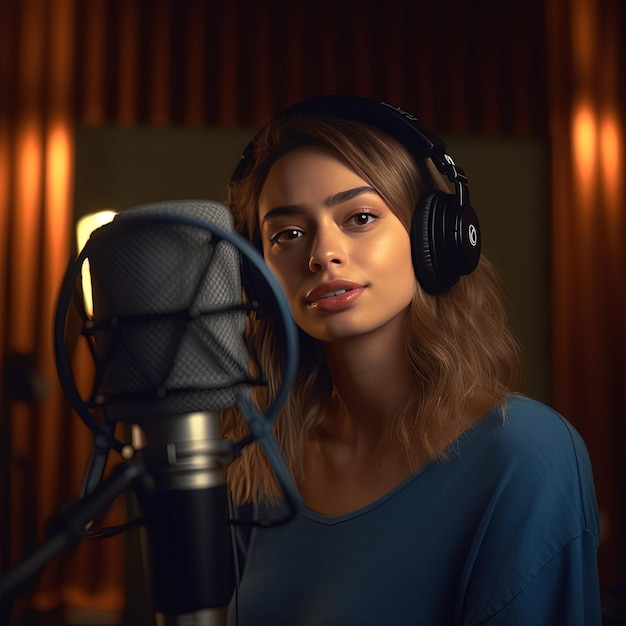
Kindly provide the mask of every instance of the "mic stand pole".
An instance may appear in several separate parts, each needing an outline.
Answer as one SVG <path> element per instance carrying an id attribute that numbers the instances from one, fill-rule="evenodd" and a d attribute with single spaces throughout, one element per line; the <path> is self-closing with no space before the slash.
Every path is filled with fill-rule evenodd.
<path id="1" fill-rule="evenodd" d="M 143 462 L 140 453 L 131 460 L 115 467 L 110 477 L 82 499 L 72 503 L 62 515 L 54 520 L 52 536 L 26 559 L 0 580 L 0 624 L 8 623 L 11 607 L 16 598 L 50 560 L 62 551 L 71 547 L 85 536 L 85 527 L 104 513 L 115 497 L 132 488 L 139 483 L 144 472 Z"/>

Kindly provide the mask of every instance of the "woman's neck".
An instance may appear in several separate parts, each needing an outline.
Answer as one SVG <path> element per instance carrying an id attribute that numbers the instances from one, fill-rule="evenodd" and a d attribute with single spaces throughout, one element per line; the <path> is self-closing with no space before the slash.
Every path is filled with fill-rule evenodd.
<path id="1" fill-rule="evenodd" d="M 334 390 L 322 422 L 311 435 L 304 456 L 304 475 L 298 484 L 307 507 L 322 514 L 335 515 L 356 510 L 376 500 L 407 478 L 413 471 L 412 466 L 422 461 L 417 449 L 413 452 L 411 464 L 394 435 L 394 417 L 405 407 L 413 392 L 414 380 L 407 354 L 404 324 L 400 323 L 392 332 L 378 332 L 325 345 L 325 355 Z"/>
<path id="2" fill-rule="evenodd" d="M 412 395 L 415 384 L 406 349 L 406 336 L 404 319 L 397 319 L 393 325 L 366 335 L 330 343 L 325 346 L 325 355 L 336 397 L 323 427 L 364 435 L 379 436 L 387 431 L 397 413 L 404 408 Z"/>

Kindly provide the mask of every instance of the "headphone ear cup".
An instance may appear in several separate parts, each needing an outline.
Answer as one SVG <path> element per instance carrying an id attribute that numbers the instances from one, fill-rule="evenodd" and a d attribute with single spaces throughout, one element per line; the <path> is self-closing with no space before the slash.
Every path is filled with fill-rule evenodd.
<path id="1" fill-rule="evenodd" d="M 480 254 L 480 234 L 476 214 L 470 206 L 460 206 L 456 196 L 443 192 L 435 191 L 422 195 L 413 214 L 411 226 L 411 243 L 413 264 L 416 276 L 422 288 L 431 295 L 437 295 L 445 292 L 457 282 L 461 275 L 469 274 L 477 266 Z"/>
<path id="2" fill-rule="evenodd" d="M 422 288 L 431 295 L 436 295 L 445 291 L 450 285 L 442 283 L 439 268 L 441 262 L 439 258 L 443 252 L 443 244 L 436 234 L 440 229 L 441 217 L 443 213 L 442 200 L 438 192 L 425 193 L 420 199 L 413 214 L 411 228 L 411 245 L 413 265 L 416 276 Z"/>

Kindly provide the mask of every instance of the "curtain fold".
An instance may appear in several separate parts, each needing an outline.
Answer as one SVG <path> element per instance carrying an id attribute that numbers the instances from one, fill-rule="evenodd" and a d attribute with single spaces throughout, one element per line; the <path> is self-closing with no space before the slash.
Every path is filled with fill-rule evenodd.
<path id="1" fill-rule="evenodd" d="M 625 119 L 626 99 L 623 83 L 625 54 L 626 10 L 624 3 L 610 0 L 555 0 L 548 5 L 550 112 L 550 133 L 552 141 L 552 283 L 553 393 L 555 407 L 571 419 L 585 438 L 592 458 L 600 507 L 603 545 L 600 555 L 601 569 L 606 580 L 625 582 L 626 548 L 624 533 L 626 526 L 626 478 L 623 449 L 626 442 L 626 397 L 626 351 L 625 347 L 626 299 L 623 274 L 626 267 L 624 202 L 626 167 Z"/>
<path id="2" fill-rule="evenodd" d="M 592 454 L 603 518 L 602 573 L 606 583 L 623 582 L 626 556 L 623 536 L 625 472 L 623 457 L 625 404 L 624 251 L 624 116 L 625 4 L 619 0 L 515 0 L 467 0 L 451 4 L 412 0 L 89 0 L 3 0 L 0 8 L 0 348 L 3 386 L 0 407 L 0 554 L 3 569 L 19 561 L 43 535 L 47 519 L 77 493 L 91 445 L 90 434 L 67 405 L 57 381 L 52 348 L 51 328 L 58 287 L 73 252 L 73 133 L 76 125 L 258 127 L 280 108 L 309 96 L 332 92 L 370 96 L 403 106 L 443 133 L 549 139 L 552 146 L 552 312 L 554 403 L 583 433 Z M 122 611 L 124 603 L 124 552 L 121 538 L 104 542 L 84 541 L 71 557 L 59 558 L 44 571 L 31 601 L 40 610 L 66 605 Z M 124 507 L 117 502 L 106 521 L 117 524 L 124 519 Z"/>
<path id="3" fill-rule="evenodd" d="M 150 0 L 94 0 L 76 5 L 76 121 L 85 124 L 118 124 L 234 126 L 256 127 L 265 122 L 276 110 L 303 98 L 324 93 L 347 93 L 386 99 L 420 113 L 425 122 L 446 131 L 543 137 L 545 130 L 544 5 L 539 1 L 504 3 L 493 0 L 462 1 L 454 4 L 401 0 L 296 0 Z"/>
<path id="4" fill-rule="evenodd" d="M 18 564 L 46 539 L 46 527 L 64 505 L 76 497 L 91 445 L 91 435 L 69 408 L 58 382 L 53 346 L 52 325 L 59 287 L 72 252 L 74 233 L 73 189 L 74 155 L 74 82 L 76 6 L 72 0 L 13 0 L 2 3 L 0 78 L 2 101 L 0 108 L 0 243 L 3 260 L 0 273 L 1 299 L 0 353 L 2 357 L 2 385 L 0 405 L 1 470 L 2 574 Z M 107 547 L 84 541 L 71 556 L 59 555 L 44 568 L 32 592 L 19 599 L 16 606 L 27 605 L 27 610 L 49 610 L 65 604 L 88 605 L 95 597 L 97 604 L 121 611 L 124 606 L 122 541 L 113 539 Z M 122 509 L 119 504 L 114 506 L 108 519 L 116 519 Z"/>

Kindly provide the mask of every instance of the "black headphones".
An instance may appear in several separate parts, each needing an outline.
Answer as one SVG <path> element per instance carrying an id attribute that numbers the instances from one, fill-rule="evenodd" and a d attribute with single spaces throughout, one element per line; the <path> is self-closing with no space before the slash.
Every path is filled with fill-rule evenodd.
<path id="1" fill-rule="evenodd" d="M 330 95 L 312 98 L 293 105 L 277 115 L 276 120 L 292 117 L 325 117 L 350 120 L 370 125 L 390 135 L 407 149 L 417 163 L 429 157 L 440 172 L 454 185 L 455 194 L 434 190 L 422 194 L 413 213 L 410 233 L 413 267 L 421 287 L 429 294 L 437 295 L 445 292 L 459 280 L 460 276 L 470 274 L 476 267 L 480 258 L 481 243 L 478 219 L 470 204 L 468 182 L 463 170 L 456 166 L 446 151 L 446 144 L 426 128 L 414 117 L 401 109 L 373 99 L 351 96 Z M 255 142 L 254 138 L 246 148 L 232 176 L 233 181 L 244 177 L 251 166 L 251 157 Z"/>

